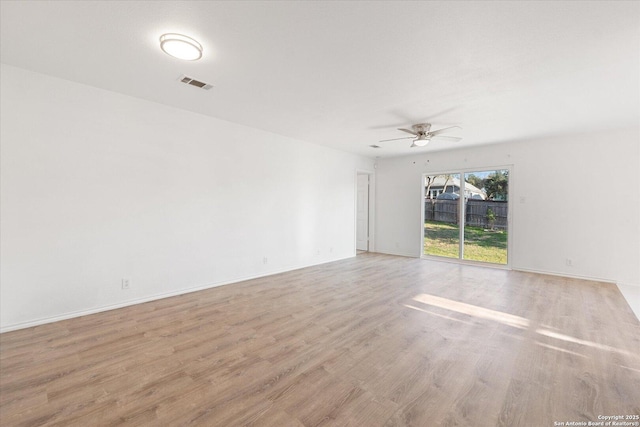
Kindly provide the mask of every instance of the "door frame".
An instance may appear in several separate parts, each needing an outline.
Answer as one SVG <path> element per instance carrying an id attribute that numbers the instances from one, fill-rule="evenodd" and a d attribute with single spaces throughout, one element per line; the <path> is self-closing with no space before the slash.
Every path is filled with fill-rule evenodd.
<path id="1" fill-rule="evenodd" d="M 368 252 L 375 252 L 375 175 L 375 171 L 366 169 L 356 169 L 354 175 L 354 217 L 353 250 L 353 254 L 357 255 L 357 220 L 358 222 L 357 210 L 358 175 L 367 175 L 369 178 L 369 193 L 367 211 L 368 209 Z"/>
<path id="2" fill-rule="evenodd" d="M 490 267 L 511 270 L 512 261 L 513 235 L 513 215 L 512 196 L 513 185 L 512 185 L 514 166 L 512 163 L 506 165 L 457 168 L 452 168 L 442 171 L 426 172 L 422 173 L 420 178 L 421 194 L 421 215 L 420 231 L 421 235 L 420 258 L 425 259 Z M 459 239 L 459 258 L 449 258 L 441 256 L 430 255 L 424 254 L 425 235 L 424 237 L 425 207 L 424 208 L 425 199 L 425 187 L 424 182 L 426 176 L 453 174 L 461 173 L 461 184 L 464 189 L 464 174 L 471 172 L 486 171 L 489 170 L 508 170 L 509 174 L 509 202 L 507 218 L 507 264 L 501 264 L 463 259 L 464 241 L 463 236 L 465 220 L 463 215 L 461 215 L 461 223 Z M 462 196 L 458 202 L 463 205 L 464 199 Z"/>

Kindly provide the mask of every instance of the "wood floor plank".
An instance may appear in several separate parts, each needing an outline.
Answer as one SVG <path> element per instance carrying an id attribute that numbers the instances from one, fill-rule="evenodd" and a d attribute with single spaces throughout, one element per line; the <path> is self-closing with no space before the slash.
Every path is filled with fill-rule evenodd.
<path id="1" fill-rule="evenodd" d="M 46 325 L 0 334 L 0 425 L 23 426 L 153 426 L 160 425 L 289 426 L 551 426 L 556 421 L 597 421 L 597 415 L 640 414 L 640 324 L 615 286 L 611 284 L 368 253 L 353 258 Z"/>

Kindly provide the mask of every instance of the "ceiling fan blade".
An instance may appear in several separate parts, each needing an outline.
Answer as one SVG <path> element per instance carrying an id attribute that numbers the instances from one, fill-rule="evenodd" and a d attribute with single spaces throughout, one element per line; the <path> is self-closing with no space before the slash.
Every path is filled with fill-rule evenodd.
<path id="1" fill-rule="evenodd" d="M 407 129 L 402 128 L 398 128 L 398 130 L 406 132 L 411 134 L 415 136 L 419 135 L 415 131 Z"/>
<path id="2" fill-rule="evenodd" d="M 448 131 L 455 128 L 459 129 L 463 129 L 459 126 L 453 126 L 445 128 L 430 132 L 428 134 L 432 136 L 435 136 Z"/>
<path id="3" fill-rule="evenodd" d="M 412 139 L 415 137 L 413 136 L 409 137 L 407 137 L 397 138 L 391 139 L 381 140 L 378 142 L 386 142 L 400 140 L 408 139 Z"/>
<path id="4" fill-rule="evenodd" d="M 462 139 L 461 137 L 443 136 L 434 136 L 433 138 L 437 140 L 444 140 L 453 142 L 457 142 L 461 140 Z"/>

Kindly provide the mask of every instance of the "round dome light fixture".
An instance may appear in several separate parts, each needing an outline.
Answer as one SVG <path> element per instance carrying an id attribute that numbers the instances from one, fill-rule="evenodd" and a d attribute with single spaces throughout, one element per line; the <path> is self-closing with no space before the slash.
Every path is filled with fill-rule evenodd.
<path id="1" fill-rule="evenodd" d="M 181 34 L 173 33 L 162 34 L 160 38 L 160 46 L 163 51 L 169 55 L 179 59 L 193 61 L 201 59 L 203 50 L 202 45 L 192 38 Z"/>
<path id="2" fill-rule="evenodd" d="M 425 146 L 429 143 L 430 139 L 426 134 L 420 134 L 413 142 L 412 146 L 416 146 L 421 147 Z"/>

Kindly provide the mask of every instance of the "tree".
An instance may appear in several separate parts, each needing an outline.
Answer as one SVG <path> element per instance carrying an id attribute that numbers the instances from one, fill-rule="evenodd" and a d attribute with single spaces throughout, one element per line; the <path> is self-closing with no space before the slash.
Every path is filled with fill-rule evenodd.
<path id="1" fill-rule="evenodd" d="M 449 174 L 445 175 L 444 174 L 445 180 L 443 187 L 443 193 L 447 193 L 446 192 L 447 185 L 450 179 L 451 179 L 451 175 Z"/>
<path id="2" fill-rule="evenodd" d="M 496 171 L 488 176 L 484 181 L 484 187 L 486 192 L 489 199 L 494 200 L 501 200 L 508 201 L 508 171 L 504 170 L 499 170 L 501 171 Z"/>
<path id="3" fill-rule="evenodd" d="M 435 180 L 436 176 L 426 176 L 426 183 L 425 194 L 426 194 L 428 198 L 432 199 L 430 191 L 432 185 Z"/>
<path id="4" fill-rule="evenodd" d="M 481 178 L 473 174 L 469 174 L 466 178 L 466 181 L 474 186 L 479 189 L 482 189 L 484 186 L 484 179 Z"/>
<path id="5" fill-rule="evenodd" d="M 491 207 L 489 207 L 486 212 L 486 218 L 488 223 L 491 230 L 494 230 L 495 220 L 496 222 L 496 217 L 495 213 Z"/>

